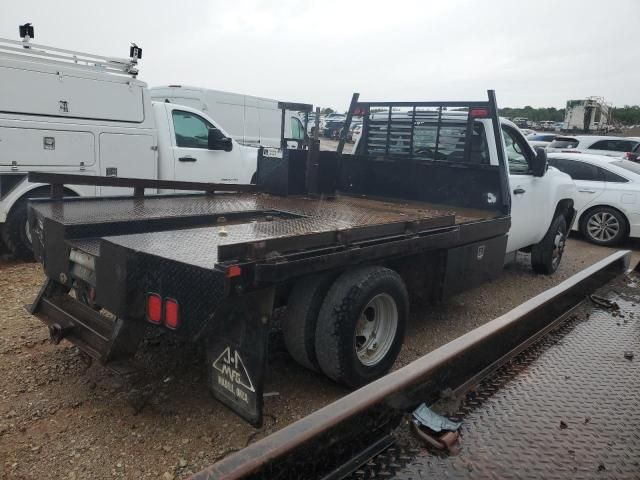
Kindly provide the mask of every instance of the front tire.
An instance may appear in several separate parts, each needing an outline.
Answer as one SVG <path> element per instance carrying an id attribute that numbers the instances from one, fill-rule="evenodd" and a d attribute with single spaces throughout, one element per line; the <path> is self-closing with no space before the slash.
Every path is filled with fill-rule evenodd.
<path id="1" fill-rule="evenodd" d="M 321 307 L 317 322 L 315 350 L 320 369 L 330 378 L 355 389 L 385 375 L 392 367 L 402 346 L 409 312 L 409 297 L 404 283 L 398 273 L 383 267 L 365 267 L 342 274 L 330 288 Z"/>
<path id="2" fill-rule="evenodd" d="M 553 274 L 559 267 L 564 251 L 567 234 L 567 226 L 564 216 L 559 215 L 554 218 L 549 229 L 542 240 L 531 248 L 531 261 L 534 272 L 547 275 Z"/>
<path id="3" fill-rule="evenodd" d="M 580 227 L 583 235 L 590 242 L 598 245 L 609 246 L 618 244 L 625 240 L 628 235 L 627 222 L 624 216 L 617 210 L 607 207 L 597 207 L 585 214 L 582 219 Z"/>

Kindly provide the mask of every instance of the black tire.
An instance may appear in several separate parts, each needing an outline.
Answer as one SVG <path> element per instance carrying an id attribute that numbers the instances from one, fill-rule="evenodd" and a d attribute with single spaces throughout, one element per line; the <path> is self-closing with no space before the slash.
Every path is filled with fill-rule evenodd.
<path id="1" fill-rule="evenodd" d="M 315 343 L 316 326 L 319 312 L 323 301 L 334 277 L 327 275 L 317 275 L 305 278 L 296 283 L 289 296 L 285 315 L 282 322 L 282 327 L 285 344 L 289 353 L 297 363 L 311 370 L 319 372 L 320 370 L 316 356 Z"/>
<path id="2" fill-rule="evenodd" d="M 32 245 L 26 233 L 27 215 L 27 199 L 22 199 L 15 203 L 8 215 L 2 231 L 2 238 L 6 246 L 15 257 L 22 260 L 29 261 L 34 260 Z"/>
<path id="3" fill-rule="evenodd" d="M 316 354 L 321 371 L 335 381 L 354 388 L 364 385 L 386 374 L 391 368 L 402 346 L 409 312 L 409 297 L 404 283 L 398 273 L 383 267 L 366 267 L 344 273 L 333 283 L 326 296 L 319 313 L 316 331 Z M 365 308 L 370 309 L 369 304 L 379 298 L 392 299 L 397 316 L 395 330 L 390 332 L 385 341 L 386 347 L 379 352 L 382 357 L 369 364 L 364 364 L 359 355 L 357 343 L 360 336 L 356 337 L 356 330 L 362 316 L 365 326 L 369 319 Z"/>
<path id="4" fill-rule="evenodd" d="M 567 226 L 564 216 L 560 215 L 555 217 L 543 239 L 531 248 L 531 263 L 535 273 L 548 275 L 553 274 L 558 268 L 562 258 L 567 236 Z"/>
<path id="5" fill-rule="evenodd" d="M 609 207 L 601 206 L 588 211 L 581 219 L 580 226 L 581 233 L 590 242 L 598 245 L 609 246 L 619 244 L 628 238 L 629 230 L 627 220 L 623 214 L 617 210 Z"/>

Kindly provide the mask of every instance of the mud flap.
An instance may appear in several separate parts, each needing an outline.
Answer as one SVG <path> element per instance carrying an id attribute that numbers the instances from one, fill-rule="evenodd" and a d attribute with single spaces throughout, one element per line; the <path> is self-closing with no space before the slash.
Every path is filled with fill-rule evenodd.
<path id="1" fill-rule="evenodd" d="M 266 368 L 268 340 L 274 293 L 271 289 L 254 292 L 229 300 L 216 311 L 212 324 L 216 325 L 208 337 L 207 359 L 208 365 L 209 387 L 214 397 L 257 428 L 262 427 L 264 377 Z"/>

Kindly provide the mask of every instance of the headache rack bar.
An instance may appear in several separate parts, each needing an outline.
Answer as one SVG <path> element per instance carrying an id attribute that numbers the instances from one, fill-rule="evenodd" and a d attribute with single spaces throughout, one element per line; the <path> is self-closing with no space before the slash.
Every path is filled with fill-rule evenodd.
<path id="1" fill-rule="evenodd" d="M 507 166 L 504 151 L 501 147 L 502 143 L 501 126 L 495 91 L 487 90 L 487 101 L 384 101 L 364 102 L 359 100 L 359 93 L 353 94 L 348 112 L 341 132 L 337 152 L 342 153 L 346 139 L 347 132 L 354 117 L 362 117 L 362 133 L 353 153 L 372 157 L 378 160 L 445 162 L 452 164 L 471 163 L 478 162 L 473 156 L 474 128 L 478 119 L 490 119 L 497 148 L 497 156 L 503 195 L 503 205 L 509 210 L 510 201 Z M 480 137 L 476 131 L 475 137 Z"/>
<path id="2" fill-rule="evenodd" d="M 216 192 L 253 192 L 257 190 L 255 185 L 245 184 L 228 184 L 163 180 L 117 177 L 112 177 L 70 174 L 60 174 L 41 172 L 29 172 L 28 181 L 34 183 L 43 183 L 51 185 L 51 199 L 61 199 L 64 195 L 63 185 L 84 185 L 118 187 L 133 188 L 135 197 L 143 197 L 145 189 L 167 189 L 200 191 L 212 194 Z"/>

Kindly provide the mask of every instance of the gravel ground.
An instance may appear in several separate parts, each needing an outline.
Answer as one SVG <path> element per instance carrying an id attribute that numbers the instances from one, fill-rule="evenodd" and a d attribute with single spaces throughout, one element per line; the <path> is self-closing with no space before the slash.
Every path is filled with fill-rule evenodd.
<path id="1" fill-rule="evenodd" d="M 98 365 L 92 365 L 72 346 L 65 342 L 57 346 L 49 344 L 47 329 L 22 308 L 33 299 L 44 278 L 39 264 L 21 263 L 5 258 L 0 263 L 0 479 L 61 478 L 65 479 L 144 478 L 164 479 L 183 478 L 222 457 L 294 421 L 345 394 L 346 390 L 296 364 L 276 345 L 270 359 L 270 370 L 265 391 L 271 394 L 265 398 L 266 426 L 256 431 L 209 397 L 205 382 L 202 351 L 165 337 L 151 336 L 144 341 L 139 359 L 146 367 L 143 392 L 132 392 L 122 379 Z M 441 306 L 414 305 L 407 341 L 396 364 L 397 368 L 501 314 L 607 255 L 612 250 L 591 245 L 579 239 L 570 239 L 560 270 L 553 276 L 536 276 L 529 269 L 528 256 L 522 255 L 499 279 L 458 296 Z M 626 247 L 634 249 L 634 262 L 640 261 L 640 244 L 634 243 Z M 140 398 L 147 399 L 144 408 L 137 415 L 132 405 L 140 403 Z"/>

